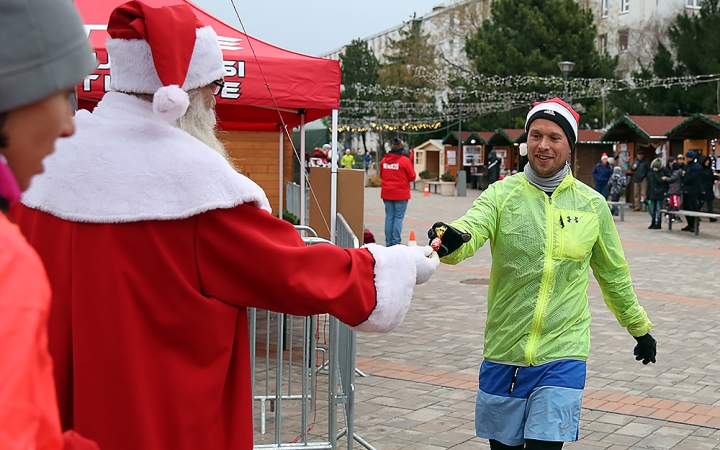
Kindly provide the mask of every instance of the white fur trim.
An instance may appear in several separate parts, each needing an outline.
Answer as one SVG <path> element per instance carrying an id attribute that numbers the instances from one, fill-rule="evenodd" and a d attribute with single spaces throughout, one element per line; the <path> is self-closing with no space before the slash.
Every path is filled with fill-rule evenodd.
<path id="1" fill-rule="evenodd" d="M 528 148 L 527 143 L 524 142 L 519 145 L 519 154 L 522 156 L 527 156 L 528 152 Z"/>
<path id="2" fill-rule="evenodd" d="M 574 132 L 576 141 L 577 141 L 578 131 L 578 124 L 575 118 L 569 110 L 560 104 L 553 101 L 545 101 L 537 105 L 530 110 L 526 117 L 526 124 L 528 120 L 538 111 L 549 110 L 562 115 L 570 125 Z M 529 131 L 526 125 L 526 132 Z"/>
<path id="3" fill-rule="evenodd" d="M 390 332 L 401 323 L 409 309 L 416 280 L 416 263 L 411 249 L 401 245 L 389 247 L 384 247 L 374 244 L 368 244 L 364 247 L 370 252 L 375 260 L 374 275 L 375 273 L 376 303 L 375 308 L 370 315 L 367 320 L 352 328 L 354 331 L 369 332 Z"/>
<path id="4" fill-rule="evenodd" d="M 128 40 L 108 38 L 106 42 L 106 48 L 110 57 L 111 89 L 122 92 L 152 94 L 163 86 L 156 71 L 150 47 L 146 41 L 141 39 Z M 223 78 L 225 74 L 222 51 L 219 44 L 217 35 L 211 27 L 207 26 L 196 30 L 196 41 L 186 79 L 181 89 L 187 91 L 208 85 L 214 81 Z"/>
<path id="5" fill-rule="evenodd" d="M 188 94 L 176 85 L 171 85 L 160 88 L 156 91 L 153 97 L 153 111 L 163 120 L 172 124 L 186 113 L 190 103 Z"/>
<path id="6" fill-rule="evenodd" d="M 112 92 L 106 94 L 93 113 L 82 110 L 75 117 L 77 132 L 73 137 L 57 141 L 55 153 L 44 160 L 45 172 L 33 179 L 32 186 L 24 195 L 23 202 L 26 206 L 44 211 L 66 220 L 95 223 L 116 223 L 149 220 L 169 220 L 186 218 L 209 210 L 229 208 L 245 203 L 251 203 L 267 211 L 271 210 L 264 192 L 257 184 L 234 170 L 221 155 L 185 132 L 158 119 L 149 102 L 124 94 Z"/>

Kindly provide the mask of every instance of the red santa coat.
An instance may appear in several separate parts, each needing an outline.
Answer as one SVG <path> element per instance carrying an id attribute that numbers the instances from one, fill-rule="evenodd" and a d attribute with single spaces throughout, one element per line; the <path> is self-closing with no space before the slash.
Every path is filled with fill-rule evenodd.
<path id="1" fill-rule="evenodd" d="M 379 166 L 380 170 L 380 176 L 382 181 L 381 196 L 382 200 L 409 200 L 411 197 L 409 183 L 415 180 L 416 176 L 412 162 L 408 157 L 403 154 L 388 153 L 383 158 Z"/>
<path id="2" fill-rule="evenodd" d="M 49 332 L 63 429 L 73 428 L 97 442 L 103 450 L 140 449 L 252 449 L 249 343 L 246 307 L 255 307 L 298 315 L 330 313 L 359 331 L 389 331 L 399 324 L 408 310 L 416 275 L 415 262 L 406 250 L 374 246 L 350 251 L 333 246 L 306 247 L 292 226 L 271 216 L 265 195 L 255 183 L 233 171 L 218 154 L 182 131 L 154 118 L 151 104 L 123 94 L 109 92 L 93 113 L 80 112 L 76 118 L 77 132 L 73 138 L 59 142 L 56 152 L 45 161 L 46 173 L 36 179 L 14 215 L 46 265 L 54 297 Z"/>

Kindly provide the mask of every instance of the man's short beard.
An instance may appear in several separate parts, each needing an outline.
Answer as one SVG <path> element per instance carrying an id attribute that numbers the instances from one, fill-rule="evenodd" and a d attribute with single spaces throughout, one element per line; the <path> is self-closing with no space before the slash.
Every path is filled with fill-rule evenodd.
<path id="1" fill-rule="evenodd" d="M 187 111 L 178 121 L 178 127 L 199 140 L 217 152 L 233 165 L 222 142 L 216 137 L 216 128 L 217 120 L 214 107 L 206 101 L 206 100 L 201 90 L 192 90 L 188 92 L 190 103 Z"/>

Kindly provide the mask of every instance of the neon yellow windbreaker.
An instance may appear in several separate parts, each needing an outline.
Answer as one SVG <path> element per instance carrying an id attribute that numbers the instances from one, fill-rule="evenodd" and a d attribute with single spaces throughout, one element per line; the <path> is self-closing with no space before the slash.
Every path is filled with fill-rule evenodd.
<path id="1" fill-rule="evenodd" d="M 488 312 L 484 344 L 485 360 L 521 365 L 535 365 L 559 359 L 587 359 L 590 347 L 590 316 L 588 305 L 589 265 L 601 288 L 606 304 L 632 336 L 643 336 L 653 327 L 632 288 L 630 273 L 616 228 L 605 200 L 601 195 L 568 174 L 551 197 L 530 183 L 522 172 L 493 184 L 479 197 L 465 215 L 450 224 L 472 235 L 472 240 L 440 260 L 453 265 L 472 256 L 489 238 L 493 260 L 488 293 Z"/>

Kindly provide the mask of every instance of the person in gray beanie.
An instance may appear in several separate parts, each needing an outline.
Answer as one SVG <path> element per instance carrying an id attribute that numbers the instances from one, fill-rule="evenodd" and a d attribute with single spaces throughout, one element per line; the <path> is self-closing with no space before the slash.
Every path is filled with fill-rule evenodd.
<path id="1" fill-rule="evenodd" d="M 77 12 L 69 0 L 0 0 L 0 88 L 0 212 L 0 357 L 5 362 L 0 368 L 0 449 L 8 450 L 35 448 L 48 450 L 73 449 L 98 449 L 97 444 L 84 438 L 74 431 L 62 432 L 53 375 L 53 366 L 48 347 L 48 322 L 51 294 L 49 281 L 40 258 L 13 223 L 5 215 L 6 211 L 20 200 L 21 193 L 27 189 L 34 175 L 43 171 L 42 160 L 53 151 L 56 138 L 71 136 L 74 131 L 73 112 L 68 99 L 77 84 L 97 66 Z"/>

